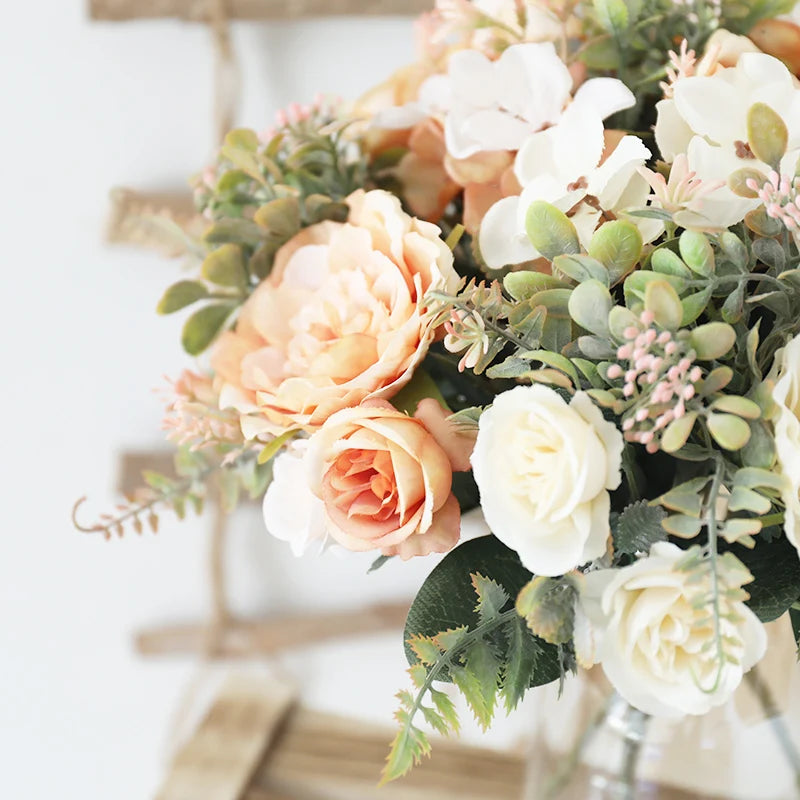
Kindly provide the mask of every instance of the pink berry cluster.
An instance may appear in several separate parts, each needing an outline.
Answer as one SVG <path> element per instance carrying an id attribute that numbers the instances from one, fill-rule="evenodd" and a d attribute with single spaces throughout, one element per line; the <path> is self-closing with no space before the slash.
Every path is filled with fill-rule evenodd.
<path id="1" fill-rule="evenodd" d="M 340 113 L 340 106 L 344 103 L 342 99 L 338 97 L 330 99 L 319 92 L 311 104 L 300 104 L 296 102 L 291 103 L 287 108 L 278 110 L 275 117 L 276 126 L 269 128 L 261 133 L 259 137 L 263 144 L 268 144 L 280 131 L 310 122 L 315 126 L 320 127 L 337 118 Z"/>
<path id="2" fill-rule="evenodd" d="M 230 410 L 220 410 L 218 395 L 209 376 L 198 374 L 185 369 L 178 379 L 172 382 L 172 395 L 168 402 L 164 419 L 162 425 L 162 429 L 168 431 L 167 438 L 181 446 L 188 445 L 190 450 L 195 451 L 221 444 L 239 444 L 243 441 L 237 413 Z"/>
<path id="3" fill-rule="evenodd" d="M 627 371 L 619 363 L 609 367 L 607 374 L 611 380 L 624 378 L 623 397 L 631 403 L 624 415 L 622 427 L 626 440 L 643 444 L 649 453 L 658 452 L 660 436 L 670 423 L 685 416 L 688 404 L 696 395 L 695 385 L 702 377 L 702 369 L 694 364 L 694 355 L 687 343 L 671 331 L 656 329 L 653 311 L 644 311 L 640 316 L 641 327 L 632 325 L 624 330 L 625 343 L 617 349 L 617 357 L 629 364 Z"/>
<path id="4" fill-rule="evenodd" d="M 800 231 L 800 209 L 797 204 L 798 194 L 800 190 L 800 178 L 781 175 L 773 169 L 768 175 L 765 183 L 760 186 L 756 180 L 751 178 L 746 181 L 746 185 L 751 191 L 756 192 L 764 204 L 766 212 L 770 217 L 783 223 L 788 230 L 794 233 Z"/>

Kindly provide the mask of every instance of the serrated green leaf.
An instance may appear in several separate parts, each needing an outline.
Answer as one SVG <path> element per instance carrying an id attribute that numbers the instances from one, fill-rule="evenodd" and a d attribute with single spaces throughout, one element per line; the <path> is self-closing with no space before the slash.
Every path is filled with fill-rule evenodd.
<path id="1" fill-rule="evenodd" d="M 431 699 L 437 711 L 446 722 L 450 729 L 446 735 L 452 734 L 458 734 L 460 729 L 460 723 L 452 699 L 444 692 L 433 689 L 431 689 L 430 694 Z"/>
<path id="2" fill-rule="evenodd" d="M 435 664 L 441 655 L 441 651 L 434 641 L 430 637 L 416 636 L 408 639 L 407 642 L 416 657 L 424 664 L 431 665 Z"/>
<path id="3" fill-rule="evenodd" d="M 444 736 L 448 736 L 451 732 L 447 723 L 435 709 L 424 705 L 420 705 L 420 709 L 427 724 L 437 733 Z"/>
<path id="4" fill-rule="evenodd" d="M 496 618 L 511 599 L 505 589 L 496 582 L 477 573 L 473 573 L 470 578 L 478 598 L 475 609 L 482 624 Z"/>
<path id="5" fill-rule="evenodd" d="M 638 553 L 648 553 L 652 545 L 666 538 L 662 523 L 666 515 L 663 509 L 650 505 L 645 501 L 639 501 L 626 507 L 618 517 L 612 529 L 612 535 L 614 551 L 619 554 L 634 555 Z"/>
<path id="6" fill-rule="evenodd" d="M 208 296 L 208 291 L 204 284 L 197 281 L 183 280 L 172 285 L 167 289 L 157 305 L 157 313 L 164 315 L 170 314 L 182 309 Z"/>
<path id="7" fill-rule="evenodd" d="M 486 536 L 465 542 L 454 549 L 436 566 L 420 588 L 407 617 L 404 640 L 418 635 L 435 637 L 443 631 L 465 627 L 473 629 L 480 623 L 475 609 L 475 594 L 471 581 L 471 574 L 479 573 L 501 585 L 511 597 L 515 597 L 533 575 L 522 566 L 516 553 L 508 548 L 493 536 Z M 558 653 L 556 648 L 536 639 L 538 647 L 534 668 L 529 671 L 529 686 L 543 685 L 559 678 Z M 498 642 L 500 660 L 506 662 L 511 657 L 506 643 Z M 416 656 L 406 643 L 406 656 L 410 664 L 416 663 Z M 441 674 L 441 680 L 450 680 L 449 675 Z"/>
<path id="8" fill-rule="evenodd" d="M 539 643 L 535 637 L 531 636 L 529 630 L 521 617 L 516 617 L 509 626 L 507 634 L 508 648 L 508 656 L 503 680 L 502 695 L 507 713 L 515 709 L 523 697 L 530 684 L 530 677 L 535 671 L 538 659 L 541 654 Z"/>
<path id="9" fill-rule="evenodd" d="M 576 593 L 574 584 L 568 579 L 560 579 L 538 576 L 530 581 L 520 592 L 516 601 L 517 612 L 524 617 L 529 628 L 536 636 L 551 644 L 557 645 L 566 644 L 572 640 L 573 633 Z"/>

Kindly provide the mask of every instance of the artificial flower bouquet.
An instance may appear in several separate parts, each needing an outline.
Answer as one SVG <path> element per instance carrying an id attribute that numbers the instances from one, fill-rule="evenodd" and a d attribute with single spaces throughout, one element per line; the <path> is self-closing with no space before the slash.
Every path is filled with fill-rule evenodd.
<path id="1" fill-rule="evenodd" d="M 786 0 L 441 0 L 418 24 L 420 58 L 349 108 L 322 100 L 281 113 L 272 131 L 235 130 L 194 185 L 197 205 L 209 222 L 203 240 L 190 242 L 197 275 L 169 287 L 158 305 L 161 314 L 194 307 L 183 328 L 183 346 L 193 357 L 208 352 L 201 371 L 184 373 L 175 383 L 166 424 L 177 447 L 177 480 L 156 474 L 121 513 L 88 528 L 108 533 L 157 524 L 157 508 L 200 505 L 213 478 L 230 507 L 243 489 L 262 499 L 266 529 L 300 553 L 329 546 L 375 553 L 375 564 L 446 552 L 420 589 L 408 616 L 405 638 L 412 690 L 400 692 L 399 731 L 386 765 L 385 780 L 399 777 L 431 749 L 422 724 L 444 734 L 458 728 L 454 705 L 438 683 L 453 682 L 484 726 L 500 704 L 512 711 L 528 688 L 566 679 L 577 666 L 599 665 L 620 696 L 648 715 L 702 714 L 725 701 L 766 650 L 764 623 L 800 609 L 800 82 L 800 30 Z M 462 514 L 479 507 L 492 534 L 460 542 Z"/>

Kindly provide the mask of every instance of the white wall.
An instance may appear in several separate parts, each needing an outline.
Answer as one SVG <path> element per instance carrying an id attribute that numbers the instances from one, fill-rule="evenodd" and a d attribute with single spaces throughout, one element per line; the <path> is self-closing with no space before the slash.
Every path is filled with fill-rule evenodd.
<path id="1" fill-rule="evenodd" d="M 101 242 L 109 187 L 177 188 L 206 161 L 212 148 L 210 36 L 204 28 L 168 22 L 103 25 L 87 23 L 83 3 L 41 0 L 5 4 L 0 34 L 0 229 L 2 233 L 0 323 L 2 486 L 0 574 L 0 795 L 7 799 L 66 798 L 140 800 L 151 795 L 161 769 L 168 723 L 184 686 L 197 668 L 191 661 L 144 662 L 132 656 L 130 632 L 142 623 L 199 617 L 204 609 L 205 521 L 164 525 L 161 535 L 108 543 L 72 531 L 68 516 L 74 499 L 87 492 L 96 511 L 112 503 L 117 457 L 123 448 L 147 448 L 160 444 L 160 403 L 150 390 L 184 364 L 177 342 L 180 320 L 157 318 L 152 309 L 163 287 L 175 277 L 176 266 L 140 252 L 106 248 Z M 393 19 L 236 26 L 235 43 L 242 60 L 247 89 L 241 121 L 259 128 L 271 123 L 276 108 L 325 90 L 352 97 L 413 54 L 410 21 Z M 285 580 L 286 550 L 267 541 L 255 514 L 239 518 L 234 567 L 238 608 L 269 608 L 278 591 L 271 580 L 283 572 L 282 593 L 306 574 L 295 564 Z M 357 600 L 364 563 L 313 567 L 320 589 L 302 591 L 302 603 L 342 603 Z M 375 688 L 388 716 L 394 686 L 403 679 L 400 643 L 386 642 L 396 674 L 389 687 Z M 424 572 L 417 568 L 415 578 L 394 578 L 394 594 L 405 594 Z"/>

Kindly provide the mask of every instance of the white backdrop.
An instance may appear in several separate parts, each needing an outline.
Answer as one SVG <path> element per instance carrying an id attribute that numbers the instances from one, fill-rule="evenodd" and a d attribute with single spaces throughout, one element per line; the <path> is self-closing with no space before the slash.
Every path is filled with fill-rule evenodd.
<path id="1" fill-rule="evenodd" d="M 207 30 L 175 22 L 90 25 L 78 0 L 36 0 L 9 4 L 0 31 L 0 178 L 2 313 L 1 361 L 2 523 L 0 573 L 0 795 L 25 800 L 51 797 L 134 800 L 151 797 L 163 764 L 168 724 L 183 689 L 198 667 L 189 660 L 146 662 L 133 657 L 130 632 L 142 623 L 198 618 L 205 610 L 205 521 L 163 525 L 161 535 L 108 543 L 73 532 L 68 518 L 73 499 L 87 492 L 96 511 L 112 503 L 118 454 L 124 449 L 159 445 L 160 403 L 150 390 L 184 364 L 177 342 L 180 320 L 157 318 L 152 311 L 162 289 L 175 278 L 177 266 L 139 252 L 108 248 L 101 243 L 109 187 L 119 183 L 145 189 L 182 187 L 187 176 L 204 165 L 212 148 L 211 104 L 212 48 Z M 302 24 L 236 25 L 234 38 L 246 81 L 241 122 L 260 128 L 272 122 L 274 111 L 294 100 L 306 102 L 318 91 L 354 96 L 413 55 L 410 21 L 396 20 L 329 20 Z M 363 562 L 313 566 L 314 582 L 296 589 L 306 572 L 263 533 L 256 514 L 239 518 L 231 572 L 238 608 L 265 610 L 294 596 L 298 605 L 356 603 L 364 573 Z M 388 717 L 395 687 L 403 680 L 400 642 L 376 643 L 393 672 L 368 690 L 356 676 L 366 653 L 295 657 L 299 668 L 326 674 L 338 670 L 341 695 L 323 691 L 319 702 L 334 707 L 358 696 L 366 712 Z M 388 589 L 371 579 L 369 592 L 405 595 L 428 567 L 406 578 L 396 569 Z"/>

